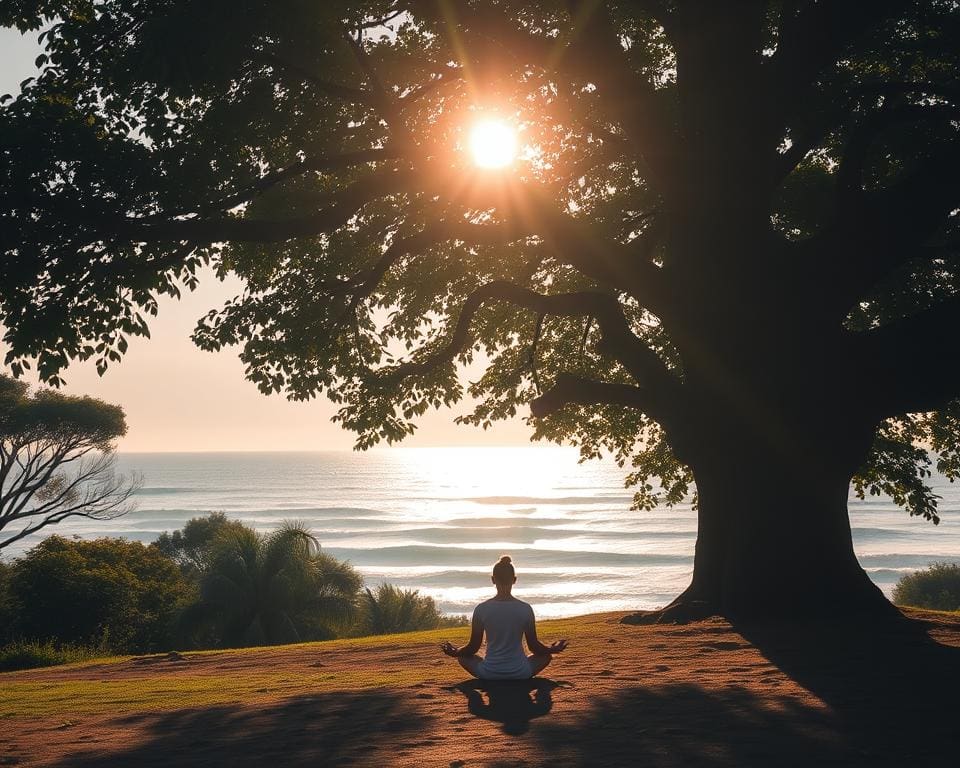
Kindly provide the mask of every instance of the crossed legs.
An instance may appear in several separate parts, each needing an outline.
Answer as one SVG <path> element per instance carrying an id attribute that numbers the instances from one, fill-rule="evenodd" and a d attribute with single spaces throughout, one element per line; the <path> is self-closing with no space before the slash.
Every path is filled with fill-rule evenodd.
<path id="1" fill-rule="evenodd" d="M 531 654 L 527 658 L 530 665 L 531 673 L 531 677 L 535 677 L 544 669 L 549 665 L 552 659 L 552 655 L 548 654 L 539 655 Z M 477 655 L 467 657 L 458 657 L 457 661 L 471 676 L 479 678 L 479 666 L 483 658 Z"/>

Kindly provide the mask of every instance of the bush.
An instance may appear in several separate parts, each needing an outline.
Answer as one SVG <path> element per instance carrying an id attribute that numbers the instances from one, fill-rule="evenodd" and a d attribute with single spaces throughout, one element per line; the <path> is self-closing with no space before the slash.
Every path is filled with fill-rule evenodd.
<path id="1" fill-rule="evenodd" d="M 363 579 L 351 565 L 320 551 L 318 543 L 303 524 L 288 522 L 272 533 L 260 534 L 239 521 L 228 520 L 221 512 L 190 520 L 183 529 L 163 536 L 150 546 L 115 538 L 79 542 L 52 535 L 12 563 L 0 563 L 0 666 L 9 669 L 67 663 L 110 653 L 145 653 L 180 648 L 215 648 L 321 640 L 350 635 L 395 633 L 467 624 L 466 618 L 442 616 L 431 598 L 383 583 L 375 591 L 363 590 Z"/>
<path id="2" fill-rule="evenodd" d="M 51 642 L 27 641 L 15 641 L 0 648 L 0 672 L 28 669 L 74 663 L 109 655 L 105 649 L 68 645 L 59 646 Z"/>
<path id="3" fill-rule="evenodd" d="M 213 545 L 218 539 L 231 532 L 236 533 L 242 531 L 245 527 L 242 522 L 229 520 L 223 512 L 213 512 L 206 516 L 193 518 L 188 521 L 182 530 L 176 530 L 171 533 L 163 532 L 151 546 L 178 564 L 184 574 L 196 579 L 209 568 Z"/>
<path id="4" fill-rule="evenodd" d="M 420 595 L 417 590 L 404 590 L 389 584 L 380 584 L 375 593 L 367 587 L 364 591 L 361 602 L 362 612 L 356 627 L 357 635 L 389 634 L 434 629 L 445 626 L 459 626 L 467 623 L 463 617 L 447 617 L 439 612 L 432 597 Z"/>
<path id="5" fill-rule="evenodd" d="M 332 639 L 336 637 L 394 633 L 468 624 L 466 618 L 442 616 L 431 598 L 384 584 L 374 591 L 364 590 L 361 576 L 351 565 L 320 551 L 318 543 L 304 524 L 286 520 L 278 530 L 263 535 L 239 521 L 230 520 L 222 512 L 189 520 L 182 530 L 163 534 L 151 547 L 176 562 L 187 577 L 199 584 L 199 596 L 182 614 L 178 629 L 182 647 L 204 648 L 246 646 Z"/>
<path id="6" fill-rule="evenodd" d="M 279 529 L 265 535 L 239 523 L 224 528 L 210 544 L 208 558 L 200 576 L 200 598 L 183 615 L 181 625 L 184 636 L 196 647 L 227 647 L 268 645 L 326 639 L 337 636 L 352 620 L 362 579 L 352 566 L 319 551 L 319 546 L 305 525 L 286 521 Z"/>
<path id="7" fill-rule="evenodd" d="M 13 631 L 14 617 L 12 598 L 9 582 L 11 569 L 10 565 L 0 561 L 0 644 L 7 642 L 13 639 L 11 632 Z"/>
<path id="8" fill-rule="evenodd" d="M 926 569 L 901 577 L 895 587 L 893 594 L 893 601 L 900 605 L 906 605 L 936 610 L 953 611 L 960 611 L 960 564 L 935 563 Z"/>
<path id="9" fill-rule="evenodd" d="M 169 649 L 172 645 L 172 631 L 176 615 L 195 592 L 174 563 L 156 550 L 138 543 L 114 538 L 103 538 L 92 541 L 73 541 L 52 535 L 10 565 L 9 588 L 14 617 L 15 637 L 33 638 L 46 642 L 107 648 L 117 652 L 146 652 Z"/>

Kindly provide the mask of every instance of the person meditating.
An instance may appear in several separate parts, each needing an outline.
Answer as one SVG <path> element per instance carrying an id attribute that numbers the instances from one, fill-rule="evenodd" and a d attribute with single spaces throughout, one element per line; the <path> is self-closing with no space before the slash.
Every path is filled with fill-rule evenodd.
<path id="1" fill-rule="evenodd" d="M 553 654 L 562 652 L 568 645 L 567 640 L 561 639 L 548 646 L 541 643 L 537 637 L 534 613 L 530 605 L 512 596 L 512 588 L 517 579 L 510 556 L 502 556 L 493 568 L 492 580 L 498 592 L 495 596 L 479 604 L 473 612 L 471 637 L 467 644 L 459 648 L 446 641 L 439 646 L 445 654 L 456 658 L 462 667 L 473 676 L 482 680 L 523 680 L 536 676 L 550 663 Z M 477 656 L 485 633 L 487 641 L 486 657 Z M 529 657 L 524 653 L 522 642 L 524 636 L 530 653 Z"/>

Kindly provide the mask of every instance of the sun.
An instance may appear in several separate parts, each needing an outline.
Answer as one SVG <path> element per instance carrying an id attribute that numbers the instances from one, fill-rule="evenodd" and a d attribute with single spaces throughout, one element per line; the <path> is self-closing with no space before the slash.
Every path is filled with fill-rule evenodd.
<path id="1" fill-rule="evenodd" d="M 504 167 L 512 163 L 517 153 L 517 137 L 515 129 L 504 121 L 493 119 L 488 119 L 476 123 L 470 132 L 469 145 L 475 164 L 483 168 L 495 169 Z"/>

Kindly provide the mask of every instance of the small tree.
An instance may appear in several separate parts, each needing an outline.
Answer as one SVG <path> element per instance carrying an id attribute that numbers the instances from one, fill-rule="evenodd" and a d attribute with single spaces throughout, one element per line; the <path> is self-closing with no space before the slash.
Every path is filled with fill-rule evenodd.
<path id="1" fill-rule="evenodd" d="M 0 373 L 0 550 L 47 526 L 71 517 L 105 520 L 122 516 L 132 508 L 131 496 L 141 483 L 137 476 L 118 476 L 115 472 L 114 440 L 127 432 L 123 408 L 89 397 L 67 396 L 47 389 L 31 393 L 26 384 Z"/>

